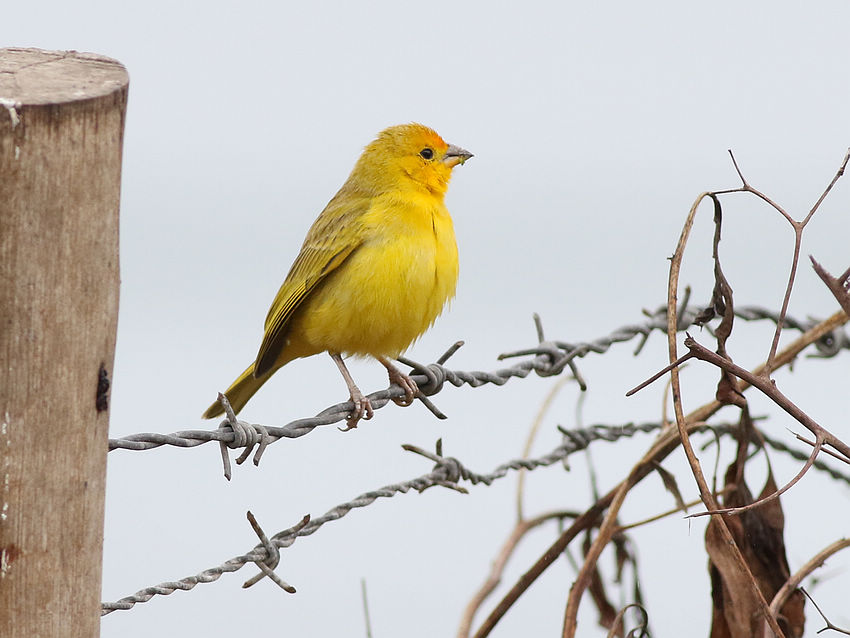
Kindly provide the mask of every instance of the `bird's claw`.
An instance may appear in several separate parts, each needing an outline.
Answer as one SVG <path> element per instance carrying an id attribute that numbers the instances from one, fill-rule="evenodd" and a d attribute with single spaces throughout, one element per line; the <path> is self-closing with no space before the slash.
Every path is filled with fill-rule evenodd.
<path id="1" fill-rule="evenodd" d="M 389 378 L 390 382 L 399 385 L 405 392 L 404 396 L 391 398 L 396 405 L 403 407 L 410 406 L 418 395 L 419 391 L 417 384 L 411 377 L 395 369 L 389 369 Z"/>
<path id="2" fill-rule="evenodd" d="M 356 428 L 358 423 L 361 419 L 366 420 L 370 420 L 373 416 L 374 412 L 369 399 L 358 392 L 356 397 L 353 392 L 350 398 L 353 404 L 353 408 L 346 419 L 346 428 L 337 428 L 341 431 L 346 432 Z"/>

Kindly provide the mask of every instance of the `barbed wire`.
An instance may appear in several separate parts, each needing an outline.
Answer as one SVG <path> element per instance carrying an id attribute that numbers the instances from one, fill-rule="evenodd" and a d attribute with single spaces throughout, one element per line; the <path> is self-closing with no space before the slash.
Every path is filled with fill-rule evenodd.
<path id="1" fill-rule="evenodd" d="M 573 343 L 545 340 L 540 319 L 535 315 L 539 343 L 535 347 L 499 355 L 499 360 L 521 356 L 534 357 L 509 367 L 490 372 L 449 370 L 443 364 L 463 343 L 456 343 L 434 363 L 425 365 L 403 358 L 398 359 L 413 369 L 412 377 L 419 387 L 421 395 L 420 400 L 438 417 L 445 418 L 428 398 L 440 392 L 447 382 L 456 387 L 466 385 L 477 387 L 487 384 L 503 385 L 513 377 L 524 378 L 534 371 L 540 376 L 558 376 L 568 365 L 584 390 L 584 382 L 573 361 L 590 353 L 604 354 L 612 345 L 629 341 L 640 335 L 641 340 L 634 352 L 638 355 L 653 331 L 666 332 L 667 311 L 664 305 L 653 312 L 643 311 L 647 319 L 642 323 L 623 326 L 606 336 L 589 342 Z M 226 448 L 245 450 L 236 462 L 242 463 L 256 446 L 253 463 L 258 464 L 263 451 L 267 445 L 283 438 L 299 438 L 319 427 L 343 421 L 351 411 L 353 405 L 349 401 L 330 406 L 313 417 L 297 419 L 283 426 L 269 426 L 225 419 L 216 430 L 185 430 L 169 434 L 141 433 L 109 440 L 109 449 L 146 450 L 166 445 L 189 448 L 209 442 L 220 442 L 226 467 L 225 473 L 229 475 Z M 809 356 L 834 357 L 843 349 L 850 349 L 850 338 L 843 328 L 838 328 L 815 343 L 817 353 Z M 779 313 L 758 306 L 736 308 L 735 315 L 745 321 L 768 320 L 776 323 Z M 375 411 L 382 408 L 393 398 L 402 396 L 405 392 L 394 384 L 390 388 L 369 394 L 369 399 Z M 694 305 L 684 307 L 679 313 L 679 330 L 683 331 L 692 325 L 702 308 Z M 784 324 L 788 328 L 805 332 L 818 322 L 812 319 L 804 321 L 785 316 Z"/>
<path id="2" fill-rule="evenodd" d="M 532 470 L 553 465 L 586 448 L 594 441 L 614 442 L 639 433 L 648 433 L 661 429 L 663 424 L 657 422 L 631 423 L 615 426 L 600 424 L 569 430 L 558 427 L 563 435 L 563 442 L 548 453 L 535 458 L 520 458 L 501 464 L 488 474 L 480 474 L 467 469 L 457 458 L 442 456 L 441 441 L 437 442 L 436 454 L 411 445 L 402 445 L 403 449 L 416 453 L 436 462 L 431 472 L 407 481 L 391 484 L 364 493 L 331 509 L 314 520 L 308 515 L 295 525 L 267 539 L 249 511 L 248 517 L 262 541 L 251 550 L 192 576 L 151 586 L 113 602 L 102 602 L 102 616 L 115 611 L 132 609 L 137 603 L 146 602 L 158 595 L 169 595 L 176 591 L 189 591 L 199 584 L 214 582 L 224 574 L 237 571 L 250 562 L 258 565 L 262 571 L 245 582 L 245 587 L 252 585 L 266 575 L 291 594 L 296 590 L 284 582 L 273 572 L 280 559 L 279 550 L 292 546 L 299 537 L 313 535 L 323 524 L 341 519 L 354 509 L 366 507 L 381 498 L 388 498 L 414 490 L 420 493 L 436 485 L 467 494 L 467 489 L 458 484 L 462 480 L 477 484 L 489 485 L 513 471 Z M 806 460 L 809 454 L 793 448 L 762 433 L 762 437 L 768 445 L 799 460 Z M 696 432 L 712 432 L 717 436 L 737 433 L 738 425 L 722 423 L 697 427 Z M 814 467 L 827 473 L 833 478 L 850 484 L 850 477 L 819 460 L 815 460 Z"/>
<path id="3" fill-rule="evenodd" d="M 261 542 L 248 552 L 230 559 L 221 564 L 180 580 L 164 582 L 141 590 L 117 601 L 102 603 L 102 616 L 114 611 L 131 609 L 137 603 L 145 602 L 158 595 L 169 595 L 177 590 L 187 591 L 202 583 L 215 582 L 223 574 L 237 571 L 247 564 L 273 563 L 272 570 L 279 559 L 275 550 L 290 547 L 299 537 L 313 534 L 324 524 L 342 518 L 354 509 L 368 506 L 380 498 L 387 498 L 414 490 L 421 492 L 431 487 L 440 486 L 466 493 L 466 489 L 458 485 L 459 480 L 467 480 L 474 485 L 481 483 L 488 485 L 514 470 L 524 469 L 530 470 L 551 465 L 564 459 L 571 453 L 584 449 L 594 440 L 615 441 L 625 436 L 632 436 L 638 432 L 646 432 L 659 428 L 658 424 L 611 426 L 598 425 L 571 431 L 562 444 L 541 457 L 529 459 L 517 459 L 501 465 L 488 474 L 479 474 L 469 470 L 456 458 L 442 456 L 441 444 L 438 440 L 436 454 L 408 445 L 401 446 L 406 450 L 422 455 L 437 463 L 432 471 L 411 480 L 387 485 L 360 495 L 333 508 L 320 517 L 313 519 L 304 518 L 296 525 L 280 532 L 268 539 L 274 551 Z"/>

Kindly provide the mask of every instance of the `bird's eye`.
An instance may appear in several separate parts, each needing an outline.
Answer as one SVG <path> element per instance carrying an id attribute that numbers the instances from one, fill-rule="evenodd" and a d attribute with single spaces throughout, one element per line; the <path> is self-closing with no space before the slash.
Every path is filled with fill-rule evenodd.
<path id="1" fill-rule="evenodd" d="M 433 159 L 434 155 L 434 151 L 430 148 L 426 147 L 420 151 L 419 155 L 424 158 L 424 159 L 429 160 Z"/>

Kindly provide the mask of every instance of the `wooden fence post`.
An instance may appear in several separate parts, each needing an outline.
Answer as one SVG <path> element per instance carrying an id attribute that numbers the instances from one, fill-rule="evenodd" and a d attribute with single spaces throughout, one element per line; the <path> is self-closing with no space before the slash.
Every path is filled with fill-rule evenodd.
<path id="1" fill-rule="evenodd" d="M 118 222 L 122 145 L 128 85 L 126 69 L 114 60 L 91 54 L 8 48 L 0 50 L 0 637 L 88 637 L 99 636 L 104 502 L 110 386 L 112 375 L 119 293 Z"/>

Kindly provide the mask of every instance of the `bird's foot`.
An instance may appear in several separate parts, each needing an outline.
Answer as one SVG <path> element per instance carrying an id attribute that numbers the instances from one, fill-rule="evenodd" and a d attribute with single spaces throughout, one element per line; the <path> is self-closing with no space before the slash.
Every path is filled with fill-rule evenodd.
<path id="1" fill-rule="evenodd" d="M 369 399 L 355 386 L 351 390 L 350 400 L 353 404 L 353 408 L 346 419 L 346 428 L 338 428 L 344 432 L 348 431 L 357 427 L 358 422 L 362 419 L 369 420 L 373 417 L 374 412 Z"/>
<path id="2" fill-rule="evenodd" d="M 393 366 L 387 367 L 390 383 L 399 385 L 405 392 L 404 396 L 391 398 L 396 405 L 404 407 L 410 406 L 419 393 L 418 387 L 415 381 L 409 376 L 403 373 Z"/>

